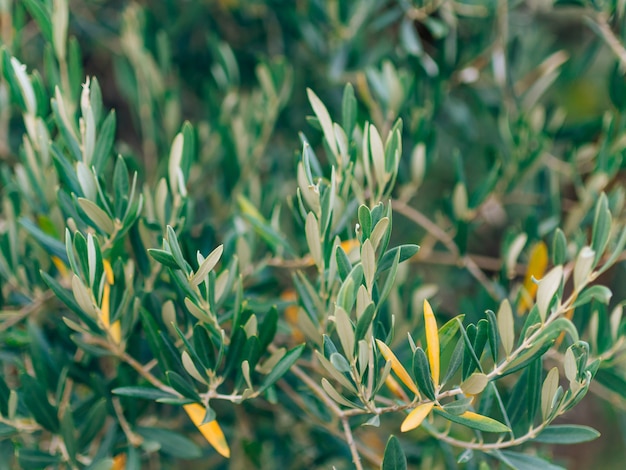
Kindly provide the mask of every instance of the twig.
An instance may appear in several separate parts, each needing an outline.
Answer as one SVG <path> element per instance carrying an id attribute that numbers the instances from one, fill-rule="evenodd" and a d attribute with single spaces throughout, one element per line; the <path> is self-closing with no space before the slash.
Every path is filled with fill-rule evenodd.
<path id="1" fill-rule="evenodd" d="M 283 391 L 311 420 L 327 430 L 331 434 L 342 439 L 346 436 L 332 425 L 334 423 L 327 423 L 323 421 L 316 415 L 311 412 L 302 398 L 285 380 L 280 380 L 277 384 Z M 376 467 L 381 467 L 382 459 L 377 454 L 367 447 L 355 440 L 355 444 L 359 453 L 373 465 Z M 343 412 L 347 417 L 349 409 Z"/>
<path id="2" fill-rule="evenodd" d="M 364 470 L 360 459 L 359 453 L 356 447 L 351 428 L 347 416 L 342 416 L 341 420 L 343 427 L 346 440 L 351 452 L 354 465 L 357 470 Z"/>
<path id="3" fill-rule="evenodd" d="M 123 413 L 120 401 L 118 397 L 112 397 L 112 403 L 119 423 L 129 442 L 132 446 L 137 447 L 143 442 L 143 438 L 133 432 L 130 426 Z"/>
<path id="4" fill-rule="evenodd" d="M 606 17 L 601 14 L 594 16 L 586 16 L 585 18 L 591 27 L 604 41 L 621 62 L 622 70 L 626 70 L 626 48 L 621 43 L 615 35 L 608 24 Z"/>
<path id="5" fill-rule="evenodd" d="M 462 255 L 454 241 L 449 235 L 422 213 L 415 209 L 409 206 L 405 202 L 398 200 L 392 200 L 392 208 L 397 212 L 403 215 L 420 226 L 442 243 L 455 258 L 459 266 L 465 267 L 472 276 L 482 285 L 492 298 L 498 301 L 502 300 L 502 296 L 497 292 L 492 283 L 487 277 L 476 262 L 469 255 Z"/>

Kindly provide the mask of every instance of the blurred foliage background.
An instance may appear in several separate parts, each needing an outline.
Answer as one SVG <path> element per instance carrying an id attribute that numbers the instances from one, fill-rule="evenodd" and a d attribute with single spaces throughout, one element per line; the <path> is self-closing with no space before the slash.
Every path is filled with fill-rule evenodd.
<path id="1" fill-rule="evenodd" d="M 185 253 L 209 252 L 221 241 L 229 254 L 238 253 L 249 303 L 264 308 L 275 303 L 285 312 L 292 287 L 291 270 L 272 264 L 272 250 L 250 235 L 241 217 L 241 198 L 251 202 L 288 238 L 299 253 L 306 253 L 306 243 L 294 196 L 302 129 L 326 166 L 319 123 L 313 119 L 305 89 L 313 88 L 334 117 L 341 113 L 344 84 L 352 83 L 358 103 L 357 122 L 371 121 L 385 136 L 399 117 L 403 121 L 401 161 L 392 204 L 395 210 L 392 244 L 419 243 L 422 251 L 402 267 L 388 307 L 400 326 L 396 339 L 419 324 L 422 299 L 435 298 L 441 322 L 463 312 L 469 322 L 478 322 L 487 308 L 496 311 L 502 297 L 515 298 L 531 269 L 533 248 L 543 241 L 550 247 L 557 226 L 576 247 L 584 244 L 591 231 L 592 208 L 601 192 L 606 192 L 613 213 L 621 214 L 624 198 L 626 132 L 626 49 L 625 0 L 356 0 L 141 0 L 69 0 L 68 91 L 78 103 L 83 76 L 98 77 L 105 109 L 116 109 L 117 131 L 114 149 L 147 186 L 166 173 L 171 144 L 186 120 L 194 124 L 197 156 L 188 173 L 189 206 L 185 207 Z M 257 468 L 344 468 L 350 457 L 340 438 L 301 421 L 300 409 L 287 400 L 281 403 L 286 413 L 258 400 L 234 411 L 219 409 L 246 455 L 234 456 L 230 468 L 241 468 L 250 461 Z M 551 449 L 547 452 L 570 469 L 621 468 L 626 457 L 626 380 L 622 359 L 616 357 L 611 369 L 572 414 L 571 421 L 596 427 L 604 437 L 588 444 Z M 60 79 L 51 63 L 51 47 L 33 17 L 33 1 L 0 0 L 2 45 L 31 69 L 39 69 L 48 94 Z M 16 165 L 25 124 L 13 113 L 5 87 L 0 110 L 0 158 L 7 169 Z M 611 307 L 594 305 L 606 314 L 626 297 L 626 270 L 623 261 L 603 275 L 602 282 L 614 291 Z M 453 468 L 455 464 L 435 458 L 436 445 L 425 437 L 422 447 L 407 447 L 408 459 L 424 468 Z M 375 454 L 382 455 L 385 439 L 367 430 L 359 437 Z M 146 468 L 186 468 L 176 459 L 160 461 L 152 454 Z M 581 331 L 587 328 L 592 307 L 573 318 Z M 293 343 L 287 316 L 278 329 L 286 344 Z M 527 237 L 511 261 L 509 255 L 512 244 L 522 232 Z M 2 331 L 4 342 L 23 341 Z M 2 191 L 11 192 L 6 171 Z M 382 425 L 389 425 L 396 418 L 386 416 Z M 216 460 L 202 468 L 218 468 Z M 344 233 L 351 235 L 354 218 Z"/>

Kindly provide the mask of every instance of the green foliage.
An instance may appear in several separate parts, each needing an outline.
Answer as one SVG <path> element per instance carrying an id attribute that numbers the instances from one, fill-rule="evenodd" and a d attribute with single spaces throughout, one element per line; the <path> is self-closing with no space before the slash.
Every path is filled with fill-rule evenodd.
<path id="1" fill-rule="evenodd" d="M 221 468 L 562 468 L 552 446 L 595 441 L 606 422 L 589 422 L 568 411 L 608 403 L 623 419 L 626 402 L 624 303 L 625 213 L 624 2 L 360 1 L 272 2 L 9 0 L 0 3 L 2 53 L 0 87 L 0 456 L 3 468 L 135 469 L 143 466 Z M 584 40 L 559 37 L 560 29 L 588 24 Z M 593 444 L 599 462 L 603 439 Z"/>

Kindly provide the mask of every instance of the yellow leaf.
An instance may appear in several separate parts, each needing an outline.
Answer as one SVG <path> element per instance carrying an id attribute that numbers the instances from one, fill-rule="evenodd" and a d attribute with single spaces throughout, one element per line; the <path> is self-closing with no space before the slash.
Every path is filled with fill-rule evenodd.
<path id="1" fill-rule="evenodd" d="M 437 322 L 429 302 L 425 299 L 423 304 L 426 338 L 428 357 L 433 381 L 436 389 L 439 385 L 440 367 L 440 352 L 438 332 Z"/>
<path id="2" fill-rule="evenodd" d="M 125 453 L 123 453 L 116 455 L 113 459 L 113 464 L 111 468 L 111 470 L 125 470 L 126 466 L 126 462 L 127 458 Z"/>
<path id="3" fill-rule="evenodd" d="M 52 261 L 61 276 L 61 277 L 65 278 L 67 276 L 68 270 L 66 266 L 61 259 L 55 256 L 52 256 Z"/>
<path id="4" fill-rule="evenodd" d="M 528 265 L 523 284 L 520 302 L 518 303 L 517 312 L 520 315 L 526 312 L 532 306 L 537 290 L 538 286 L 533 280 L 533 278 L 538 279 L 542 278 L 548 266 L 548 252 L 546 244 L 542 241 L 538 241 L 533 247 L 530 252 Z"/>
<path id="5" fill-rule="evenodd" d="M 121 327 L 119 321 L 114 322 L 112 326 L 110 323 L 110 285 L 107 283 L 105 283 L 103 291 L 103 295 L 101 309 L 101 320 L 105 328 L 110 334 L 116 344 L 120 344 L 121 340 Z"/>
<path id="6" fill-rule="evenodd" d="M 194 424 L 202 434 L 207 441 L 214 447 L 216 451 L 226 458 L 230 458 L 230 449 L 223 433 L 216 419 L 208 423 L 202 424 L 206 411 L 204 407 L 196 403 L 184 405 L 183 407 Z"/>
<path id="7" fill-rule="evenodd" d="M 406 370 L 388 346 L 383 342 L 377 339 L 376 340 L 379 349 L 385 360 L 391 361 L 392 369 L 400 380 L 402 382 L 412 391 L 419 396 L 419 392 L 417 387 L 411 378 Z"/>
<path id="8" fill-rule="evenodd" d="M 388 375 L 385 382 L 390 391 L 398 398 L 404 401 L 409 401 L 408 397 L 402 388 L 396 380 L 390 375 Z"/>
<path id="9" fill-rule="evenodd" d="M 433 408 L 435 404 L 434 402 L 430 402 L 419 405 L 410 412 L 404 420 L 401 426 L 401 431 L 406 432 L 414 429 L 421 425 L 423 421 L 429 414 Z"/>
<path id="10" fill-rule="evenodd" d="M 114 283 L 114 276 L 113 271 L 111 265 L 109 261 L 105 259 L 104 261 L 103 259 L 103 267 L 105 274 L 106 278 L 106 282 L 111 285 L 115 284 Z"/>

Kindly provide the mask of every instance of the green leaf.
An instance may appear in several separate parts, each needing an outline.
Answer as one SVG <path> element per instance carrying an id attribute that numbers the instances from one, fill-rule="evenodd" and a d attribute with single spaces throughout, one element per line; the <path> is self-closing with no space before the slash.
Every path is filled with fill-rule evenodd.
<path id="1" fill-rule="evenodd" d="M 435 390 L 428 359 L 422 348 L 417 347 L 413 356 L 413 372 L 418 388 L 425 396 L 431 400 L 435 401 Z"/>
<path id="2" fill-rule="evenodd" d="M 559 228 L 557 228 L 554 234 L 553 242 L 552 247 L 552 260 L 554 265 L 561 265 L 566 262 L 567 250 L 567 241 L 563 231 Z"/>
<path id="3" fill-rule="evenodd" d="M 82 419 L 82 423 L 79 427 L 78 440 L 78 447 L 81 449 L 91 444 L 95 438 L 102 430 L 106 419 L 108 415 L 107 406 L 107 400 L 103 397 L 92 403 Z M 77 420 L 81 416 L 77 414 Z"/>
<path id="4" fill-rule="evenodd" d="M 76 461 L 76 455 L 78 450 L 77 445 L 76 432 L 73 418 L 71 410 L 67 407 L 61 420 L 61 434 L 63 438 L 68 455 L 73 463 Z"/>
<path id="5" fill-rule="evenodd" d="M 18 432 L 18 430 L 12 426 L 9 425 L 4 423 L 0 423 L 0 438 L 3 438 L 8 437 Z"/>
<path id="6" fill-rule="evenodd" d="M 89 316 L 85 314 L 68 290 L 64 289 L 56 280 L 44 272 L 40 273 L 45 282 L 59 299 L 83 321 L 91 331 L 99 331 L 99 328 L 96 322 Z"/>
<path id="7" fill-rule="evenodd" d="M 573 305 L 574 308 L 579 307 L 588 303 L 595 299 L 603 304 L 608 305 L 612 296 L 612 291 L 608 287 L 601 285 L 593 285 L 583 290 L 580 294 L 576 300 Z"/>
<path id="8" fill-rule="evenodd" d="M 64 263 L 68 263 L 68 261 L 65 244 L 58 240 L 50 236 L 45 233 L 31 221 L 24 217 L 19 218 L 19 224 L 32 236 L 40 243 L 47 252 L 61 259 Z"/>
<path id="9" fill-rule="evenodd" d="M 563 467 L 552 464 L 545 460 L 538 457 L 512 451 L 507 451 L 503 450 L 490 453 L 493 456 L 515 470 L 535 470 L 539 469 L 544 470 L 565 470 Z"/>
<path id="10" fill-rule="evenodd" d="M 471 406 L 473 401 L 473 397 L 464 397 L 444 405 L 443 408 L 446 412 L 456 415 L 460 415 L 468 411 Z"/>
<path id="11" fill-rule="evenodd" d="M 363 240 L 368 239 L 371 233 L 372 229 L 372 220 L 371 213 L 368 207 L 362 204 L 358 210 L 358 218 L 359 222 L 363 235 Z"/>
<path id="12" fill-rule="evenodd" d="M 139 426 L 135 428 L 135 432 L 141 436 L 146 440 L 158 443 L 162 452 L 174 457 L 185 459 L 193 459 L 201 457 L 203 451 L 199 446 L 189 439 L 179 434 L 166 429 L 151 427 L 143 427 Z"/>
<path id="13" fill-rule="evenodd" d="M 26 374 L 22 374 L 21 379 L 22 385 L 21 392 L 24 402 L 36 421 L 44 428 L 54 433 L 58 433 L 60 426 L 56 407 L 52 406 L 48 400 L 46 392 L 37 380 Z"/>
<path id="14" fill-rule="evenodd" d="M 393 435 L 391 435 L 388 440 L 385 448 L 381 470 L 407 470 L 407 459 L 398 439 Z"/>
<path id="15" fill-rule="evenodd" d="M 303 344 L 288 351 L 265 378 L 258 390 L 258 393 L 261 393 L 271 386 L 287 372 L 297 360 L 303 352 L 305 345 Z"/>
<path id="16" fill-rule="evenodd" d="M 114 232 L 115 226 L 112 220 L 106 212 L 90 200 L 79 197 L 77 201 L 80 207 L 96 226 L 98 228 L 109 235 Z"/>
<path id="17" fill-rule="evenodd" d="M 348 82 L 344 89 L 342 101 L 342 126 L 348 137 L 349 140 L 356 122 L 357 108 L 357 103 L 352 84 Z"/>
<path id="18" fill-rule="evenodd" d="M 24 470 L 49 468 L 51 466 L 55 466 L 61 462 L 61 456 L 55 455 L 40 451 L 36 449 L 23 448 L 19 450 L 18 459 L 19 468 Z"/>
<path id="19" fill-rule="evenodd" d="M 178 264 L 172 255 L 172 254 L 164 250 L 158 249 L 147 249 L 150 256 L 160 263 L 169 268 L 174 269 L 180 269 Z"/>
<path id="20" fill-rule="evenodd" d="M 115 138 L 116 122 L 116 115 L 114 110 L 112 110 L 102 124 L 99 130 L 92 158 L 92 164 L 95 168 L 97 174 L 99 174 L 104 168 L 107 159 L 111 153 Z"/>
<path id="21" fill-rule="evenodd" d="M 600 437 L 600 433 L 596 430 L 590 427 L 581 425 L 552 425 L 545 428 L 533 441 L 551 444 L 573 444 L 591 441 Z"/>
<path id="22" fill-rule="evenodd" d="M 355 341 L 357 342 L 364 339 L 376 313 L 376 309 L 373 303 L 369 303 L 357 321 L 355 336 Z"/>
<path id="23" fill-rule="evenodd" d="M 23 0 L 22 3 L 36 22 L 44 38 L 47 43 L 52 43 L 52 25 L 51 21 L 52 13 L 47 7 L 47 3 L 40 0 Z"/>
<path id="24" fill-rule="evenodd" d="M 167 371 L 166 374 L 169 384 L 178 392 L 185 397 L 196 401 L 201 403 L 201 399 L 196 391 L 190 383 L 190 382 L 177 373 L 172 371 Z"/>
<path id="25" fill-rule="evenodd" d="M 602 193 L 599 198 L 596 205 L 592 230 L 592 237 L 591 248 L 595 251 L 594 265 L 598 263 L 604 252 L 608 243 L 612 224 L 612 217 L 608 205 L 608 200 L 606 194 Z"/>
<path id="26" fill-rule="evenodd" d="M 418 252 L 420 247 L 418 245 L 410 244 L 405 244 L 391 249 L 384 254 L 378 263 L 377 272 L 379 274 L 385 271 L 390 268 L 393 264 L 398 249 L 400 253 L 399 262 L 401 263 L 407 260 L 413 256 Z"/>
<path id="27" fill-rule="evenodd" d="M 508 427 L 502 423 L 494 419 L 468 411 L 460 415 L 455 415 L 438 408 L 434 408 L 434 412 L 448 420 L 471 428 L 486 432 L 491 432 L 498 433 L 510 431 Z"/>
<path id="28" fill-rule="evenodd" d="M 349 275 L 353 268 L 351 263 L 347 255 L 341 246 L 339 246 L 336 251 L 336 257 L 338 272 L 343 281 Z"/>
<path id="29" fill-rule="evenodd" d="M 113 394 L 131 397 L 151 400 L 155 400 L 163 398 L 176 398 L 177 396 L 167 392 L 161 390 L 156 388 L 139 386 L 127 386 L 123 387 L 119 387 L 112 390 Z"/>
<path id="30" fill-rule="evenodd" d="M 494 363 L 497 363 L 499 346 L 498 325 L 497 318 L 492 310 L 487 310 L 486 312 L 487 318 L 489 322 L 489 335 L 488 337 L 491 354 Z"/>

